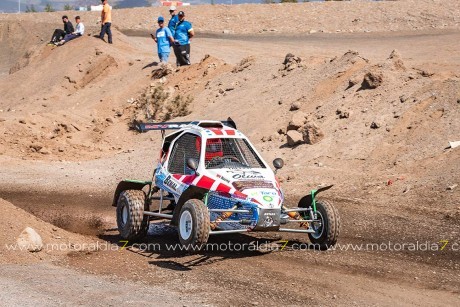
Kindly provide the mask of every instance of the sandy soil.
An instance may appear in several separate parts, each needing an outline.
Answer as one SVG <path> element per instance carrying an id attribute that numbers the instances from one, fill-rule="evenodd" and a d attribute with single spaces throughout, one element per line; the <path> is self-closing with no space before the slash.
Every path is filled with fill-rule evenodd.
<path id="1" fill-rule="evenodd" d="M 130 294 L 136 293 L 136 300 L 144 301 L 150 293 L 170 292 L 169 301 L 160 295 L 154 299 L 165 304 L 258 305 L 441 305 L 457 306 L 460 301 L 460 266 L 459 261 L 460 205 L 460 149 L 447 149 L 448 141 L 459 141 L 460 64 L 458 23 L 459 9 L 455 1 L 422 1 L 311 3 L 295 5 L 258 5 L 190 7 L 190 18 L 200 34 L 192 42 L 192 66 L 175 70 L 161 80 L 148 29 L 160 8 L 115 11 L 117 29 L 113 47 L 88 35 L 59 48 L 44 46 L 57 14 L 0 15 L 0 166 L 0 196 L 11 203 L 2 201 L 2 242 L 12 243 L 26 225 L 35 228 L 47 242 L 61 241 L 109 244 L 114 250 L 19 253 L 0 248 L 2 268 L 6 272 L 0 284 L 10 278 L 14 281 L 0 292 L 0 297 L 14 304 L 29 304 L 35 297 L 41 306 L 53 303 L 85 304 L 100 296 L 102 305 L 130 301 Z M 209 251 L 194 255 L 167 250 L 167 245 L 178 243 L 176 231 L 160 221 L 151 225 L 146 251 L 133 244 L 124 247 L 117 233 L 112 197 L 117 182 L 124 178 L 149 179 L 161 138 L 154 133 L 137 134 L 127 129 L 132 118 L 144 116 L 143 96 L 160 87 L 171 96 L 193 97 L 187 107 L 190 114 L 177 120 L 234 118 L 242 132 L 249 136 L 267 161 L 281 156 L 287 164 L 279 173 L 291 207 L 309 189 L 324 183 L 336 185 L 321 196 L 336 203 L 343 223 L 339 249 L 321 253 L 307 248 L 308 239 L 300 235 L 268 233 L 214 237 L 209 242 L 225 246 L 230 244 L 271 246 L 272 250 Z M 313 145 L 287 146 L 285 131 L 293 116 L 302 112 L 324 132 L 324 139 Z M 29 281 L 24 285 L 31 294 L 30 299 L 13 296 L 28 270 L 41 275 L 46 288 Z M 417 244 L 431 245 L 431 250 L 370 250 L 365 244 Z M 375 89 L 364 88 L 361 83 L 368 72 L 383 80 Z M 86 289 L 84 284 L 99 284 L 78 298 L 66 299 L 69 289 Z M 282 64 L 288 52 L 298 57 L 300 61 L 287 65 Z M 110 302 L 110 283 L 123 290 Z M 98 28 L 88 21 L 88 33 L 96 33 Z M 240 20 L 250 12 L 251 19 L 243 26 Z M 82 282 L 65 279 L 69 275 Z M 96 18 L 91 12 L 83 18 Z M 294 103 L 300 110 L 290 111 Z"/>

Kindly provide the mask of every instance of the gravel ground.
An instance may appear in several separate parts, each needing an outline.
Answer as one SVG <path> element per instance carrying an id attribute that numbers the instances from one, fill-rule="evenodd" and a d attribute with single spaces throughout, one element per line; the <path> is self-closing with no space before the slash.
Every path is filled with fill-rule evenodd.
<path id="1" fill-rule="evenodd" d="M 204 302 L 200 299 L 189 295 L 185 298 L 179 294 L 162 287 L 148 285 L 139 282 L 125 281 L 112 277 L 102 277 L 83 273 L 70 269 L 49 264 L 34 264 L 30 265 L 2 265 L 0 280 L 0 300 L 2 306 L 22 306 L 26 307 L 47 306 L 79 306 L 83 305 L 100 306 L 119 306 L 125 304 L 147 305 L 164 306 L 202 306 Z"/>

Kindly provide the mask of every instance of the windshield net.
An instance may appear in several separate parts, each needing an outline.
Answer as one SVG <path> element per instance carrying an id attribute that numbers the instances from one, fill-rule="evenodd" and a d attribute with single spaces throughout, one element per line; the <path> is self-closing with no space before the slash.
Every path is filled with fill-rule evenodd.
<path id="1" fill-rule="evenodd" d="M 265 168 L 265 167 L 261 160 L 249 144 L 247 140 L 235 138 L 215 138 L 213 139 L 208 139 L 206 143 L 205 162 L 205 167 L 209 169 L 228 168 Z"/>

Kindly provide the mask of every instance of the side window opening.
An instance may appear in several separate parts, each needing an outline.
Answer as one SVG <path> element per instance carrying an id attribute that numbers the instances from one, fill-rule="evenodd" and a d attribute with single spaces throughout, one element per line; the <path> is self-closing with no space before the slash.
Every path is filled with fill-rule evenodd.
<path id="1" fill-rule="evenodd" d="M 171 152 L 169 160 L 168 169 L 169 172 L 175 174 L 187 175 L 191 175 L 195 172 L 188 167 L 186 162 L 189 158 L 193 158 L 200 162 L 200 150 L 201 138 L 195 134 L 187 133 L 180 137 L 175 143 Z"/>

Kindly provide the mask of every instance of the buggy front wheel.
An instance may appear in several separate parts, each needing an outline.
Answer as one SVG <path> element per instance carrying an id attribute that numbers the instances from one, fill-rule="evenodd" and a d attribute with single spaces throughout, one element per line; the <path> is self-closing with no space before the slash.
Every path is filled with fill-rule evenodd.
<path id="1" fill-rule="evenodd" d="M 149 224 L 149 217 L 143 214 L 146 207 L 145 193 L 141 190 L 125 190 L 119 196 L 117 204 L 117 224 L 120 235 L 123 239 L 132 240 L 136 240 L 141 239 L 147 235 Z"/>
<path id="2" fill-rule="evenodd" d="M 340 218 L 337 210 L 331 203 L 327 201 L 322 200 L 320 201 L 316 201 L 317 217 L 317 221 L 311 223 L 311 228 L 316 232 L 312 233 L 309 233 L 309 238 L 314 247 L 322 250 L 326 250 L 330 247 L 335 245 L 340 231 Z"/>
<path id="3" fill-rule="evenodd" d="M 207 208 L 201 200 L 195 199 L 189 199 L 182 207 L 179 214 L 178 232 L 181 245 L 189 252 L 198 252 L 206 244 L 209 237 L 210 225 L 210 216 Z"/>

